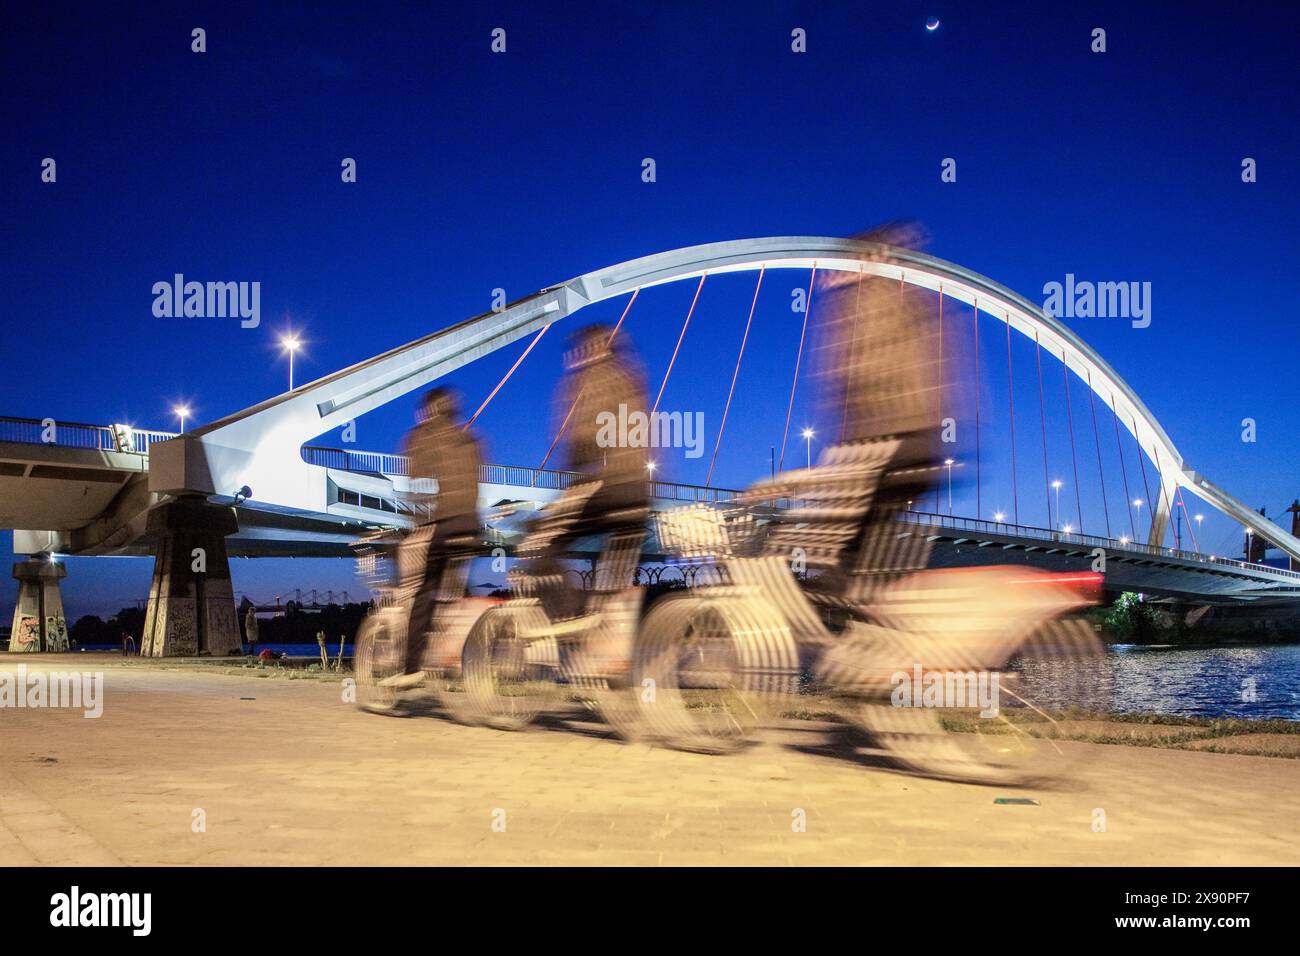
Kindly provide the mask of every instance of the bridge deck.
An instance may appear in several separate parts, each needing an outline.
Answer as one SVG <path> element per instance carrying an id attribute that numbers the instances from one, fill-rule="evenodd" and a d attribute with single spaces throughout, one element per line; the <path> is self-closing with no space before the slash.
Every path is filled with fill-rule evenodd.
<path id="1" fill-rule="evenodd" d="M 15 551 L 53 549 L 65 554 L 149 554 L 139 514 L 128 535 L 118 534 L 111 546 L 68 547 L 79 530 L 126 500 L 142 505 L 152 499 L 144 492 L 151 445 L 178 437 L 170 432 L 53 422 L 0 417 L 0 527 L 15 529 Z M 1300 596 L 1300 572 L 1214 555 L 1164 548 L 1123 540 L 935 513 L 909 512 L 902 519 L 912 533 L 925 533 L 937 543 L 936 563 L 953 565 L 1023 563 L 1069 570 L 1090 569 L 1099 549 L 1105 554 L 1107 587 L 1162 594 L 1230 597 Z M 410 495 L 406 459 L 397 455 L 307 445 L 300 450 L 303 461 L 324 471 L 328 498 L 318 508 L 294 509 L 272 506 L 253 500 L 240 505 L 240 531 L 229 540 L 232 556 L 347 556 L 356 537 L 380 528 L 409 526 L 425 517 L 419 497 Z M 495 541 L 508 545 L 519 533 L 524 522 L 582 476 L 574 472 L 486 463 L 481 472 L 480 507 L 495 510 L 489 530 Z M 654 480 L 648 483 L 655 511 L 691 504 L 726 506 L 739 494 L 736 490 Z"/>

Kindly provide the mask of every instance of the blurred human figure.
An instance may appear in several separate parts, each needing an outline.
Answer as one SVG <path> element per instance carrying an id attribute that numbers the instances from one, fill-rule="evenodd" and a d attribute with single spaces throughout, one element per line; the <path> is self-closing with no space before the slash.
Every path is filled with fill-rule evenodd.
<path id="1" fill-rule="evenodd" d="M 408 436 L 405 448 L 411 481 L 433 479 L 438 483 L 434 509 L 418 530 L 428 535 L 428 543 L 408 619 L 404 673 L 384 680 L 384 685 L 406 688 L 418 686 L 423 679 L 422 662 L 435 607 L 439 601 L 456 600 L 464 595 L 445 593 L 444 576 L 453 559 L 470 556 L 480 545 L 480 521 L 477 509 L 479 471 L 482 460 L 479 442 L 473 432 L 461 426 L 459 403 L 454 392 L 441 386 L 427 392 L 417 412 L 417 423 Z"/>
<path id="2" fill-rule="evenodd" d="M 859 513 L 845 550 L 839 557 L 837 569 L 858 579 L 859 599 L 867 596 L 861 589 L 892 580 L 896 574 L 926 567 L 930 549 L 922 542 L 899 539 L 893 527 L 896 515 L 931 491 L 938 476 L 943 365 L 934 315 L 921 289 L 909 288 L 901 280 L 880 275 L 856 277 L 841 271 L 828 282 L 823 301 L 825 358 L 820 363 L 823 401 L 828 420 L 838 425 L 838 453 L 827 456 L 870 493 L 869 506 Z M 890 223 L 856 237 L 861 241 L 877 244 L 887 253 L 876 260 L 904 265 L 900 255 L 921 244 L 920 228 L 908 223 Z"/>
<path id="3" fill-rule="evenodd" d="M 247 642 L 249 646 L 248 656 L 256 656 L 256 647 L 259 637 L 259 627 L 256 615 L 256 609 L 251 603 L 247 610 L 245 618 L 245 631 Z"/>
<path id="4" fill-rule="evenodd" d="M 896 278 L 879 275 L 880 265 L 904 267 L 903 254 L 920 241 L 917 228 L 893 223 L 858 236 L 859 241 L 872 244 L 872 271 L 823 273 L 812 314 L 813 365 L 827 446 L 813 468 L 780 476 L 772 483 L 806 504 L 786 514 L 766 543 L 768 553 L 787 553 L 796 546 L 810 568 L 824 572 L 816 586 L 859 601 L 868 599 L 871 588 L 926 566 L 929 550 L 924 538 L 899 538 L 893 526 L 894 516 L 929 490 L 937 478 L 942 368 L 934 319 L 922 296 Z"/>
<path id="5" fill-rule="evenodd" d="M 582 476 L 537 521 L 522 550 L 537 556 L 530 571 L 533 576 L 549 578 L 542 590 L 542 601 L 553 620 L 574 617 L 582 612 L 582 596 L 562 585 L 563 573 L 558 563 L 578 538 L 604 534 L 610 538 L 604 552 L 612 558 L 605 568 L 597 568 L 597 589 L 614 590 L 628 586 L 635 568 L 649 507 L 646 444 L 612 426 L 611 422 L 634 420 L 646 414 L 646 393 L 643 376 L 624 333 L 619 339 L 608 325 L 594 324 L 577 332 L 565 357 L 566 373 L 559 389 L 560 407 L 567 412 L 562 426 L 565 468 Z"/>

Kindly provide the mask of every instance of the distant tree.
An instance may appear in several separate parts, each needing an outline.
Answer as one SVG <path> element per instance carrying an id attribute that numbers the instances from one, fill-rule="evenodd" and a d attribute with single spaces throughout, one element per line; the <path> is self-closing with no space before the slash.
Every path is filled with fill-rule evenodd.
<path id="1" fill-rule="evenodd" d="M 369 604 L 351 603 L 344 605 L 330 604 L 318 611 L 306 611 L 293 602 L 289 602 L 283 615 L 259 620 L 259 641 L 264 644 L 315 644 L 317 631 L 324 631 L 328 646 L 336 646 L 340 636 L 352 643 L 362 621 L 371 608 Z"/>
<path id="2" fill-rule="evenodd" d="M 103 644 L 115 644 L 119 643 L 119 637 L 106 622 L 96 615 L 87 615 L 80 618 L 74 623 L 69 632 L 70 639 L 77 646 L 85 646 Z"/>
<path id="3" fill-rule="evenodd" d="M 146 613 L 144 609 L 137 607 L 127 607 L 118 611 L 107 623 L 112 635 L 110 643 L 119 644 L 123 633 L 130 635 L 139 643 L 142 639 Z"/>
<path id="4" fill-rule="evenodd" d="M 1103 620 L 1103 624 L 1107 640 L 1113 643 L 1155 643 L 1158 637 L 1154 613 L 1149 605 L 1141 600 L 1140 596 L 1133 592 L 1123 592 L 1105 613 Z"/>

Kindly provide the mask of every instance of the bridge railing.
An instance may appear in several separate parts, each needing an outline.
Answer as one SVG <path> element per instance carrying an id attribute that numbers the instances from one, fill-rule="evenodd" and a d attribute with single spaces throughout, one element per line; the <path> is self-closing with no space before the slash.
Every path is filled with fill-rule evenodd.
<path id="1" fill-rule="evenodd" d="M 1210 563 L 1256 571 L 1265 571 L 1300 580 L 1300 573 L 1288 569 L 1195 552 L 1072 532 L 928 512 L 909 511 L 902 514 L 902 520 L 946 529 L 1033 539 L 1066 545 L 1097 547 L 1143 554 L 1154 557 L 1183 559 L 1200 563 Z"/>
<path id="2" fill-rule="evenodd" d="M 374 452 L 357 451 L 308 445 L 301 449 L 302 459 L 312 465 L 346 471 L 394 476 L 409 476 L 408 460 L 405 456 Z M 480 483 L 555 490 L 562 490 L 588 477 L 576 472 L 497 464 L 483 464 L 480 470 Z M 736 494 L 735 490 L 653 480 L 649 484 L 651 497 L 674 501 L 708 503 L 720 503 L 732 500 Z"/>
<path id="3" fill-rule="evenodd" d="M 358 451 L 307 445 L 301 448 L 301 456 L 308 464 L 340 470 L 389 476 L 407 476 L 407 459 L 403 456 L 376 452 Z"/>
<path id="4" fill-rule="evenodd" d="M 131 453 L 147 455 L 152 443 L 177 437 L 177 433 L 148 429 L 138 429 L 125 425 L 98 425 L 0 416 L 0 441 L 29 444 Z"/>

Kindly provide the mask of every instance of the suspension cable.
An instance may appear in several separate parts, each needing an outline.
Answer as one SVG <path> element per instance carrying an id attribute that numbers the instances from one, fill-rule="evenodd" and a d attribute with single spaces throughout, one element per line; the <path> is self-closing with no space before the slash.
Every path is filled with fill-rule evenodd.
<path id="1" fill-rule="evenodd" d="M 845 360 L 851 365 L 856 362 L 856 346 L 859 326 L 862 320 L 860 311 L 862 288 L 864 281 L 864 264 L 860 262 L 860 273 L 856 288 L 852 336 L 849 354 Z M 847 423 L 847 417 L 850 389 L 847 382 L 844 389 L 842 416 L 840 430 L 840 441 L 843 442 Z"/>
<path id="2" fill-rule="evenodd" d="M 778 470 L 782 470 L 794 400 L 809 316 L 811 312 L 812 298 L 817 267 L 815 260 L 812 269 L 805 303 L 804 316 L 787 412 L 779 461 Z"/>
<path id="3" fill-rule="evenodd" d="M 938 292 L 938 343 L 940 418 L 942 424 L 943 408 L 947 392 L 944 374 L 943 325 L 943 287 L 940 281 Z M 941 510 L 941 503 L 940 494 L 941 482 L 935 482 L 935 513 L 939 514 Z"/>
<path id="4" fill-rule="evenodd" d="M 976 436 L 977 516 L 978 520 L 983 520 L 981 481 L 981 450 L 980 381 L 979 348 L 979 314 L 977 297 L 973 297 L 974 358 L 975 366 L 975 414 Z"/>
<path id="5" fill-rule="evenodd" d="M 765 263 L 761 267 L 738 355 L 718 434 L 706 479 L 706 487 L 711 487 L 711 480 L 725 427 L 750 329 L 755 312 L 757 300 L 765 272 Z"/>
<path id="6" fill-rule="evenodd" d="M 1170 519 L 1171 520 L 1176 517 L 1170 497 L 1165 485 L 1163 468 L 1160 462 L 1158 445 L 1153 442 L 1153 449 L 1155 456 L 1155 463 L 1157 468 L 1159 485 L 1162 499 Z M 1163 547 L 1164 537 L 1162 534 L 1161 544 Z"/>
<path id="7" fill-rule="evenodd" d="M 708 272 L 702 274 L 690 307 L 680 333 L 673 353 L 663 379 L 651 413 L 652 415 L 656 412 L 665 389 L 685 334 L 688 327 Z"/>
<path id="8" fill-rule="evenodd" d="M 1112 391 L 1108 391 L 1120 464 L 1122 473 L 1125 493 L 1125 501 L 1130 523 L 1130 529 L 1135 543 L 1138 541 L 1132 507 L 1132 499 L 1127 478 L 1127 471 L 1119 429 L 1117 408 Z"/>
<path id="9" fill-rule="evenodd" d="M 1052 523 L 1052 513 L 1047 441 L 1046 433 L 1045 405 L 1041 361 L 1041 348 L 1038 330 L 1035 329 L 1036 360 L 1039 396 L 1040 400 L 1040 419 L 1043 454 L 1043 466 L 1045 498 L 1047 507 L 1047 524 L 1050 530 Z"/>
<path id="10" fill-rule="evenodd" d="M 1095 406 L 1095 394 L 1091 385 L 1090 370 L 1085 368 L 1087 379 L 1091 417 L 1094 431 L 1094 442 L 1096 450 L 1101 488 L 1101 495 L 1108 538 L 1112 537 L 1111 525 L 1109 515 L 1105 484 L 1104 473 Z"/>
<path id="11" fill-rule="evenodd" d="M 1013 498 L 1013 509 L 1014 523 L 1019 526 L 1018 501 L 1017 468 L 1015 434 L 1014 385 L 1013 381 L 1011 335 L 1011 321 L 1008 313 L 1006 317 L 1007 339 L 1008 380 L 1009 394 L 1010 426 Z"/>
<path id="12" fill-rule="evenodd" d="M 538 468 L 539 471 L 543 469 L 561 438 L 575 410 L 582 393 L 582 389 L 573 400 L 542 461 Z M 606 342 L 607 347 L 613 342 L 639 293 L 641 287 L 637 287 L 633 292 L 619 319 Z"/>
<path id="13" fill-rule="evenodd" d="M 1152 515 L 1151 520 L 1151 529 L 1154 530 L 1154 512 L 1155 504 L 1151 498 L 1145 465 L 1145 452 L 1141 444 L 1137 425 L 1135 417 L 1132 417 L 1133 427 L 1133 432 L 1138 446 L 1139 454 L 1139 462 L 1142 474 L 1144 491 L 1148 508 Z M 1150 544 L 1150 534 L 1147 535 L 1147 543 Z"/>
<path id="14" fill-rule="evenodd" d="M 462 427 L 462 431 L 467 430 L 475 421 L 536 345 L 549 329 L 553 323 L 547 323 L 532 340 L 520 356 L 492 390 L 468 421 Z"/>
<path id="15" fill-rule="evenodd" d="M 1196 553 L 1200 553 L 1199 543 L 1192 517 L 1188 511 L 1183 494 L 1182 487 L 1178 485 L 1177 492 L 1178 502 L 1188 522 L 1189 531 L 1192 537 L 1194 548 Z"/>
<path id="16" fill-rule="evenodd" d="M 1081 495 L 1078 472 L 1076 443 L 1073 430 L 1072 407 L 1065 350 L 1063 346 L 1062 358 L 1063 376 L 1067 409 L 1067 426 L 1069 430 L 1073 470 L 1076 501 L 1076 514 L 1079 521 L 1079 531 L 1083 534 L 1084 526 L 1081 509 Z"/>

